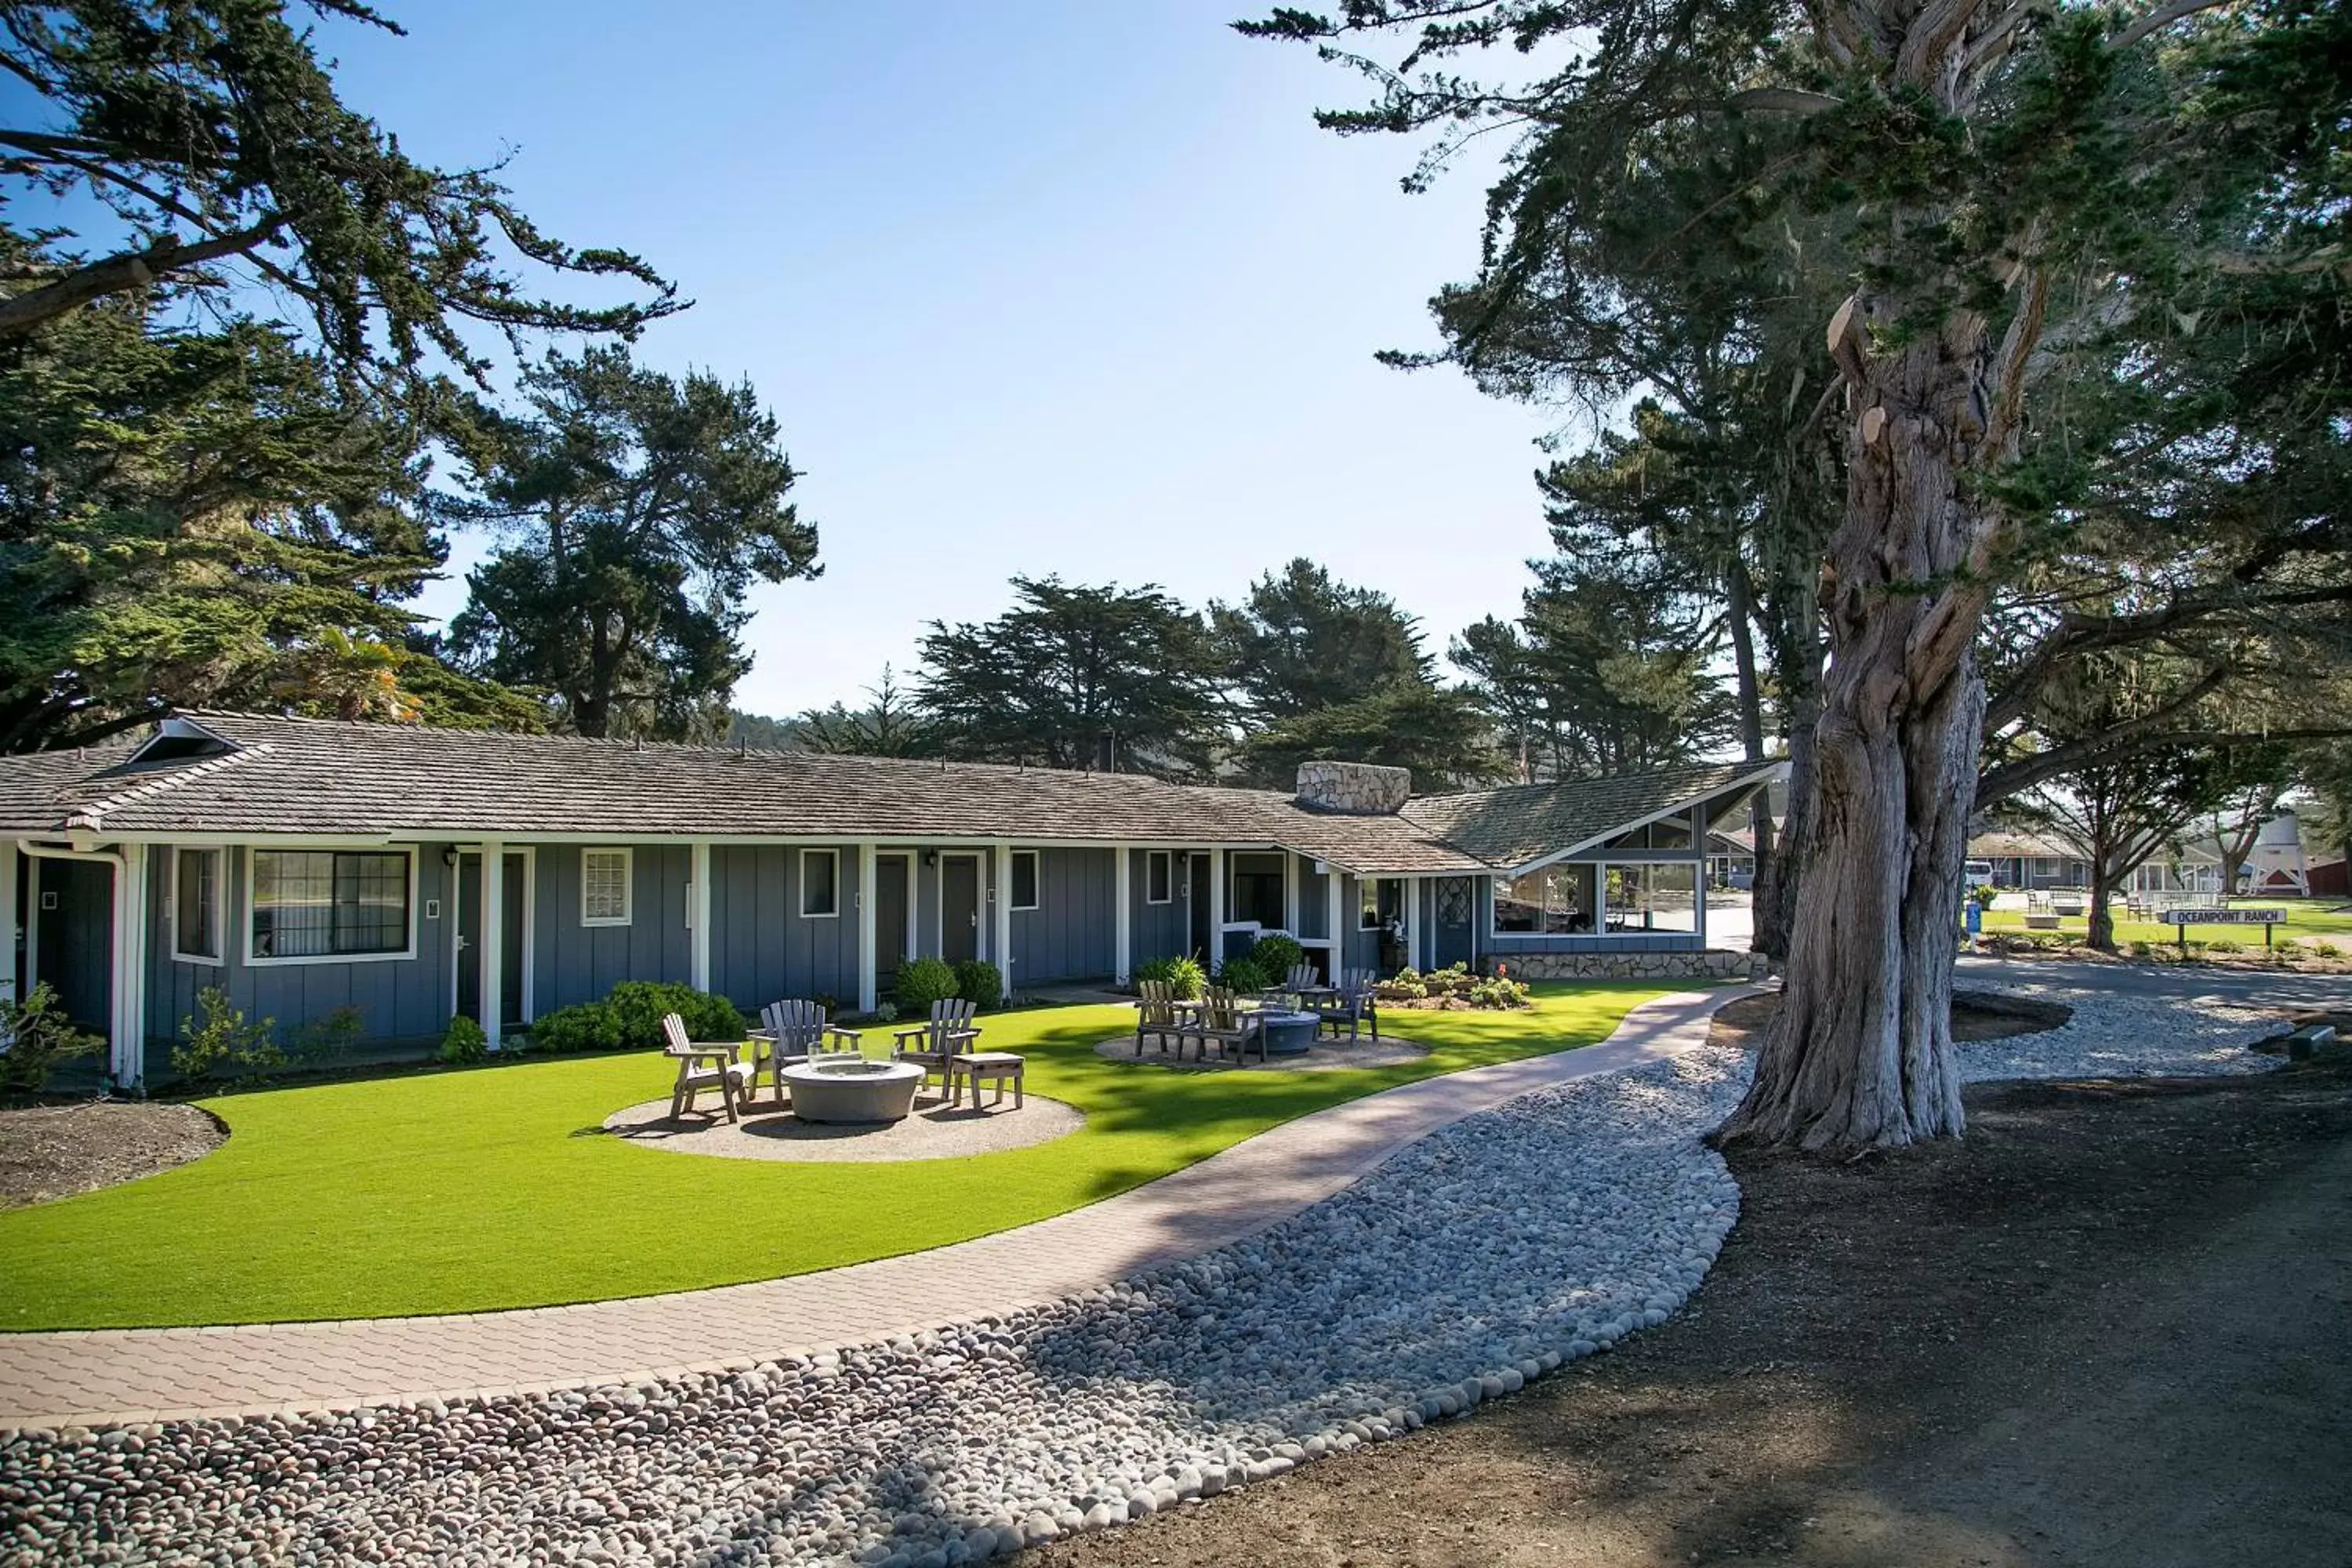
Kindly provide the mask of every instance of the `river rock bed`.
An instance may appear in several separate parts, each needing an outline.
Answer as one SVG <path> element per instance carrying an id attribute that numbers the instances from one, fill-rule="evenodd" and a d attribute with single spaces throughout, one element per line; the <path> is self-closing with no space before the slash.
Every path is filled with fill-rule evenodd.
<path id="1" fill-rule="evenodd" d="M 857 1563 L 944 1568 L 1189 1503 L 1467 1410 L 1667 1317 L 1695 1290 L 1737 1217 L 1739 1194 L 1724 1163 L 1697 1139 L 1737 1102 L 1748 1068 L 1743 1052 L 1709 1047 L 1640 1069 L 1542 1090 L 1408 1146 L 1354 1186 L 1243 1242 L 1056 1304 L 910 1337 L 766 1362 L 733 1373 L 458 1404 L 20 1435 L 0 1444 L 0 1562 Z M 2158 1070 L 2162 1056 L 2134 1005 L 2102 997 L 2120 1016 L 2042 1054 L 1971 1059 L 1970 1078 Z M 2177 1072 L 2274 1065 L 2241 1048 L 2262 1025 L 2159 1006 Z"/>

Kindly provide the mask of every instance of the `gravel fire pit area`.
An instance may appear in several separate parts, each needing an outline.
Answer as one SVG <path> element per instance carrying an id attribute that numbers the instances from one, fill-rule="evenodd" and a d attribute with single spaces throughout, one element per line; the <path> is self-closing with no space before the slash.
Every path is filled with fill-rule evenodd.
<path id="1" fill-rule="evenodd" d="M 807 1121 L 771 1100 L 755 1102 L 736 1123 L 720 1115 L 670 1117 L 668 1099 L 648 1101 L 615 1112 L 604 1122 L 606 1133 L 668 1152 L 782 1162 L 875 1163 L 958 1158 L 1027 1147 L 1066 1136 L 1085 1126 L 1085 1116 L 1076 1107 L 1032 1093 L 1016 1111 L 1010 1100 L 972 1109 L 968 1095 L 961 1104 L 950 1104 L 935 1086 L 916 1095 L 910 1113 L 898 1121 L 877 1122 L 823 1122 Z"/>
<path id="2" fill-rule="evenodd" d="M 1749 1064 L 1743 1051 L 1707 1046 L 1665 1062 L 1532 1093 L 1412 1143 L 1351 1187 L 1240 1243 L 1062 1301 L 885 1342 L 775 1358 L 732 1373 L 353 1413 L 21 1434 L 0 1444 L 0 1563 L 217 1560 L 883 1564 L 945 1568 L 1176 1507 L 1466 1411 L 1666 1319 L 1696 1290 L 1739 1212 L 1737 1184 L 1699 1138 L 1738 1100 Z M 2252 1013 L 2058 994 L 2077 1011 L 2063 1029 L 1961 1047 L 1970 1078 L 2252 1071 L 2276 1064 L 2242 1047 L 2279 1026 Z"/>

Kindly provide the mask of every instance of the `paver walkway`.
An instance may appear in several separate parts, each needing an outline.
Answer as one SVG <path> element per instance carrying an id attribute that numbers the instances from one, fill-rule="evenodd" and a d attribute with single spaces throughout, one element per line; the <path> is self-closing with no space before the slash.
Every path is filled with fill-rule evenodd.
<path id="1" fill-rule="evenodd" d="M 1636 1006 L 1604 1044 L 1420 1080 L 1286 1122 L 1139 1188 L 1040 1222 L 927 1251 L 754 1284 L 580 1305 L 449 1316 L 184 1329 L 0 1334 L 0 1428 L 140 1422 L 272 1411 L 297 1413 L 427 1398 L 452 1399 L 740 1368 L 781 1355 L 940 1325 L 1047 1301 L 1242 1238 L 1342 1189 L 1403 1146 L 1460 1119 L 1534 1089 L 1654 1061 L 1704 1044 L 1712 1013 L 1748 988 L 1671 994 Z"/>

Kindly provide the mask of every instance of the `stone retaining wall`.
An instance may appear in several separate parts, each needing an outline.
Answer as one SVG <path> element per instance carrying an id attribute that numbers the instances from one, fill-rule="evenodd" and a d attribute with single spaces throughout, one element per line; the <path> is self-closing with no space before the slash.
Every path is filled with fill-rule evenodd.
<path id="1" fill-rule="evenodd" d="M 1513 978 L 1527 980 L 1556 980 L 1578 978 L 1638 978 L 1763 980 L 1773 973 L 1770 960 L 1759 953 L 1712 949 L 1696 952 L 1587 953 L 1530 953 L 1496 956 Z"/>

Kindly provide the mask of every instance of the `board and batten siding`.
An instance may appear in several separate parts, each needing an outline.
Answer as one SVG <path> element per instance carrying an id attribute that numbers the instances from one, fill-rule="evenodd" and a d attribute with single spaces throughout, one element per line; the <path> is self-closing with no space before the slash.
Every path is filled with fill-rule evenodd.
<path id="1" fill-rule="evenodd" d="M 856 1002 L 858 913 L 855 905 L 860 877 L 854 846 L 810 846 L 838 850 L 836 916 L 811 919 L 803 915 L 801 847 L 714 846 L 711 850 L 711 987 L 751 1016 L 770 1003 L 788 998 L 832 997 L 838 1005 L 854 1008 Z"/>
<path id="2" fill-rule="evenodd" d="M 688 982 L 692 955 L 687 921 L 690 851 L 685 845 L 614 842 L 608 845 L 538 845 L 536 853 L 535 1011 L 541 1016 L 562 1006 L 601 999 L 623 981 Z M 623 926 L 585 926 L 582 924 L 581 881 L 583 849 L 590 847 L 631 848 L 631 920 Z"/>
<path id="3" fill-rule="evenodd" d="M 177 866 L 173 846 L 158 846 L 150 850 L 148 892 L 150 960 L 146 1028 L 151 1041 L 179 1038 L 183 1020 L 197 1015 L 199 993 L 207 986 L 220 986 L 248 1019 L 275 1018 L 282 1039 L 344 1006 L 357 1008 L 362 1041 L 419 1040 L 441 1037 L 449 1023 L 452 991 L 450 943 L 456 876 L 444 863 L 442 845 L 394 846 L 415 856 L 414 926 L 415 952 L 412 958 L 253 965 L 247 962 L 251 929 L 247 892 L 248 847 L 230 847 L 224 853 L 224 963 L 215 964 L 173 961 L 171 922 Z"/>
<path id="4" fill-rule="evenodd" d="M 1189 900 L 1186 896 L 1187 870 L 1181 851 L 1169 851 L 1171 900 L 1160 905 L 1148 902 L 1150 850 L 1129 850 L 1131 859 L 1130 895 L 1131 962 L 1139 964 L 1155 959 L 1185 956 L 1192 950 L 1188 930 Z"/>
<path id="5" fill-rule="evenodd" d="M 1108 976 L 1115 963 L 1115 852 L 1109 849 L 1048 848 L 1038 850 L 1037 909 L 1011 910 L 1013 968 L 1010 979 L 1016 989 L 1025 984 Z"/>

